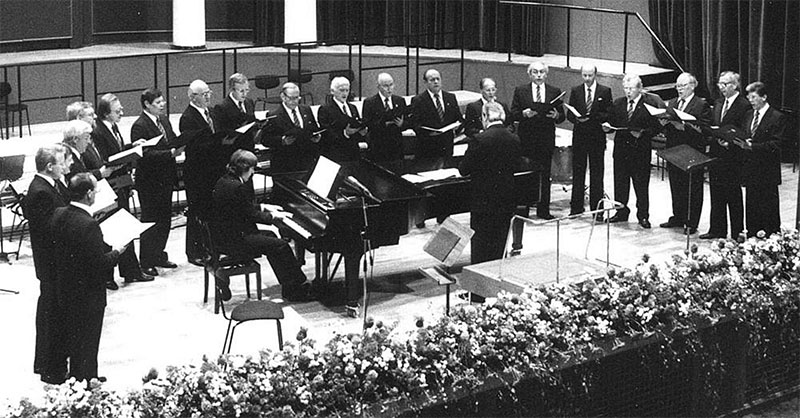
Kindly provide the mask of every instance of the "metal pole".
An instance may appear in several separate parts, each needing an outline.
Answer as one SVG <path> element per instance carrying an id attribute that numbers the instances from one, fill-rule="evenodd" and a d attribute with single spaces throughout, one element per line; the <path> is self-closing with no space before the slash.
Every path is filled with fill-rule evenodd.
<path id="1" fill-rule="evenodd" d="M 164 53 L 165 63 L 165 90 L 164 94 L 168 97 L 170 97 L 170 84 L 169 61 L 169 54 Z M 173 100 L 167 100 L 166 111 L 167 109 L 167 115 L 171 114 L 170 113 L 170 105 Z"/>
<path id="2" fill-rule="evenodd" d="M 567 9 L 566 35 L 566 67 L 569 68 L 570 66 L 570 45 L 571 23 L 571 9 Z"/>
<path id="3" fill-rule="evenodd" d="M 227 93 L 227 84 L 225 81 L 227 72 L 226 55 L 226 49 L 222 49 L 221 60 L 222 58 L 222 78 L 220 78 L 224 81 L 222 82 L 223 86 L 222 88 L 223 92 L 222 97 L 226 97 Z"/>
<path id="4" fill-rule="evenodd" d="M 628 42 L 628 27 L 629 15 L 626 14 L 625 17 L 624 33 L 623 50 L 623 67 L 622 69 L 623 75 L 626 71 L 627 52 Z"/>
<path id="5" fill-rule="evenodd" d="M 154 55 L 153 58 L 153 67 L 154 87 L 157 88 L 158 86 L 158 68 L 157 61 L 158 55 Z"/>
<path id="6" fill-rule="evenodd" d="M 559 218 L 556 222 L 557 226 L 556 259 L 556 283 L 559 283 L 560 273 L 560 227 L 561 219 Z"/>

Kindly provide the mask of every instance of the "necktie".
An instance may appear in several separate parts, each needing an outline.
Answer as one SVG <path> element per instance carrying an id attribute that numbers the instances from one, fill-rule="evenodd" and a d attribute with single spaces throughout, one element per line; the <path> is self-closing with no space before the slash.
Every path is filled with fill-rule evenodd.
<path id="1" fill-rule="evenodd" d="M 537 85 L 536 101 L 537 103 L 541 103 L 542 102 L 541 87 L 540 85 Z"/>
<path id="2" fill-rule="evenodd" d="M 586 113 L 587 115 L 591 113 L 591 111 L 593 103 L 592 93 L 591 88 L 587 89 L 586 109 Z"/>
<path id="3" fill-rule="evenodd" d="M 754 113 L 752 126 L 751 127 L 751 135 L 753 135 L 756 131 L 758 127 L 760 122 L 759 120 L 759 116 L 760 112 L 759 111 L 755 111 Z"/>
<path id="4" fill-rule="evenodd" d="M 300 128 L 302 127 L 299 119 L 297 113 L 297 109 L 293 109 L 292 113 L 292 117 L 294 125 Z"/>
<path id="5" fill-rule="evenodd" d="M 684 104 L 684 100 L 682 99 L 681 98 L 678 102 L 677 109 L 683 111 Z"/>
<path id="6" fill-rule="evenodd" d="M 384 106 L 386 111 L 391 110 L 391 106 L 388 98 L 384 98 Z"/>
<path id="7" fill-rule="evenodd" d="M 435 98 L 435 103 L 438 115 L 440 120 L 444 120 L 444 110 L 438 94 L 434 96 Z"/>
<path id="8" fill-rule="evenodd" d="M 729 100 L 727 99 L 726 98 L 724 104 L 720 117 L 720 123 L 721 123 L 728 109 L 729 105 Z"/>
<path id="9" fill-rule="evenodd" d="M 628 120 L 630 120 L 634 112 L 634 101 L 632 100 L 631 99 L 628 103 L 628 108 L 627 112 Z"/>
<path id="10" fill-rule="evenodd" d="M 349 116 L 349 114 L 347 110 L 347 106 L 348 105 L 344 104 L 342 106 L 342 111 L 345 115 Z"/>
<path id="11" fill-rule="evenodd" d="M 239 108 L 241 112 L 246 114 L 247 113 L 246 110 L 244 103 L 244 101 L 240 101 L 239 104 Z"/>
<path id="12" fill-rule="evenodd" d="M 210 113 L 206 107 L 205 112 L 205 117 L 210 128 L 213 134 L 214 133 L 215 133 L 213 120 L 211 118 Z"/>
<path id="13" fill-rule="evenodd" d="M 116 123 L 112 125 L 112 130 L 118 145 L 121 150 L 123 146 L 123 141 L 120 132 Z"/>
<path id="14" fill-rule="evenodd" d="M 161 122 L 160 118 L 157 118 L 156 120 L 157 122 L 157 126 L 159 130 L 161 133 L 161 135 L 165 135 L 165 130 Z"/>

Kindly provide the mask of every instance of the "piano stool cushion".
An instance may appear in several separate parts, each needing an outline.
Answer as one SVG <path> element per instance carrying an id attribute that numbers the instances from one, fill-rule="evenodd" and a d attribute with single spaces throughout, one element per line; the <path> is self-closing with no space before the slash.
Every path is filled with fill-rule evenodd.
<path id="1" fill-rule="evenodd" d="M 284 313 L 280 305 L 271 301 L 265 300 L 256 300 L 254 301 L 247 301 L 235 307 L 231 313 L 231 320 L 240 322 L 249 320 L 270 319 L 275 319 L 277 320 L 284 319 Z"/>

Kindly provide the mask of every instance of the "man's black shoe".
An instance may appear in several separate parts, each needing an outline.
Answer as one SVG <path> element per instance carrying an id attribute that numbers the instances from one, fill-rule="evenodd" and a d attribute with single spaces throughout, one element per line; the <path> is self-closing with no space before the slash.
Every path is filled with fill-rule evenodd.
<path id="1" fill-rule="evenodd" d="M 146 273 L 144 271 L 140 273 L 140 274 L 128 277 L 124 277 L 124 279 L 125 283 L 142 282 L 149 282 L 154 280 L 154 276 Z M 151 269 L 155 270 L 154 268 Z"/>
<path id="2" fill-rule="evenodd" d="M 149 276 L 158 276 L 159 274 L 156 268 L 154 267 L 150 267 L 148 268 L 142 268 L 142 274 L 145 274 Z"/>
<path id="3" fill-rule="evenodd" d="M 570 211 L 569 216 L 573 216 L 582 214 L 583 212 L 584 214 L 584 210 L 572 210 L 574 211 Z"/>
<path id="4" fill-rule="evenodd" d="M 673 228 L 684 227 L 684 226 L 683 222 L 679 222 L 672 219 L 671 219 L 666 222 L 660 224 L 659 226 L 662 228 Z"/>
<path id="5" fill-rule="evenodd" d="M 711 233 L 711 232 L 703 234 L 702 234 L 697 238 L 706 240 L 707 239 L 713 239 L 724 238 L 723 236 Z"/>
<path id="6" fill-rule="evenodd" d="M 163 260 L 163 261 L 156 263 L 155 266 L 165 268 L 177 268 L 178 266 L 177 264 L 169 260 Z"/>
<path id="7" fill-rule="evenodd" d="M 118 284 L 113 280 L 111 280 L 106 282 L 106 288 L 109 290 L 118 290 L 119 288 Z"/>
<path id="8" fill-rule="evenodd" d="M 627 222 L 628 220 L 628 218 L 627 217 L 617 214 L 608 219 L 608 222 L 611 223 Z"/>
<path id="9" fill-rule="evenodd" d="M 229 301 L 232 297 L 231 291 L 229 285 L 229 283 L 225 283 L 223 280 L 217 279 L 216 284 L 217 287 L 220 293 L 220 297 L 221 297 L 223 301 Z"/>
<path id="10" fill-rule="evenodd" d="M 556 217 L 549 213 L 540 213 L 542 214 L 537 213 L 537 217 L 544 220 L 549 220 L 556 219 L 554 218 Z"/>
<path id="11" fill-rule="evenodd" d="M 648 219 L 643 219 L 639 221 L 640 226 L 645 229 L 649 229 L 651 228 L 651 224 Z"/>
<path id="12" fill-rule="evenodd" d="M 203 259 L 199 258 L 194 258 L 192 259 L 188 259 L 188 262 L 196 266 L 202 267 L 204 266 L 203 261 Z"/>
<path id="13" fill-rule="evenodd" d="M 45 383 L 56 385 L 62 384 L 66 381 L 66 377 L 63 374 L 59 376 L 58 375 L 46 374 L 42 374 L 41 377 L 41 381 Z"/>

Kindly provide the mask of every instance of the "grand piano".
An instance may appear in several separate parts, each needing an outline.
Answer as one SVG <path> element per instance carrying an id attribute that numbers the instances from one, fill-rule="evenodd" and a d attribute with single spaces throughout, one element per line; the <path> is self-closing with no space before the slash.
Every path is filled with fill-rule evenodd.
<path id="1" fill-rule="evenodd" d="M 341 259 L 330 269 L 334 254 L 341 254 L 345 262 L 345 280 L 347 286 L 358 279 L 358 263 L 366 248 L 365 239 L 371 248 L 398 244 L 400 236 L 409 232 L 408 216 L 412 207 L 425 197 L 425 192 L 394 173 L 367 160 L 362 159 L 356 162 L 348 163 L 341 166 L 341 178 L 354 177 L 370 191 L 368 195 L 354 185 L 342 182 L 335 197 L 319 196 L 307 187 L 308 172 L 274 174 L 273 179 L 273 202 L 280 205 L 293 214 L 293 218 L 280 222 L 282 231 L 298 242 L 300 246 L 315 253 L 315 279 L 327 283 L 334 275 Z"/>
<path id="2" fill-rule="evenodd" d="M 413 184 L 395 173 L 368 160 L 362 159 L 342 166 L 343 177 L 353 176 L 369 190 L 372 197 L 366 196 L 358 188 L 344 183 L 333 200 L 316 194 L 306 186 L 307 172 L 273 174 L 273 202 L 280 205 L 293 214 L 293 218 L 279 222 L 282 232 L 315 254 L 315 280 L 322 279 L 321 283 L 327 283 L 334 277 L 342 258 L 345 262 L 345 285 L 358 279 L 359 261 L 366 248 L 364 240 L 369 240 L 370 248 L 399 244 L 399 236 L 407 234 L 410 227 L 426 219 L 441 217 L 469 211 L 469 177 L 456 177 Z M 538 182 L 538 172 L 530 170 L 515 174 L 515 183 L 518 196 L 530 196 L 529 192 Z M 420 162 L 407 165 L 398 171 L 417 170 L 458 165 L 458 158 L 446 161 Z M 331 269 L 333 254 L 343 255 Z M 528 206 L 530 197 L 521 198 L 519 204 Z"/>

